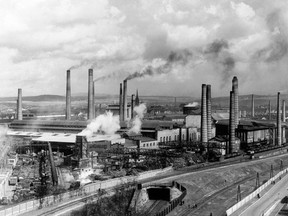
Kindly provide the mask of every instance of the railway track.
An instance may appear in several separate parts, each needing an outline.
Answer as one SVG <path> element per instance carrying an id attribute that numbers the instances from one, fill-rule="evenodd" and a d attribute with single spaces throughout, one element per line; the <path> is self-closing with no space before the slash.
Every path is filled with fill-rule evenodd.
<path id="1" fill-rule="evenodd" d="M 209 201 L 222 194 L 230 190 L 235 188 L 236 186 L 251 180 L 255 179 L 255 176 L 250 176 L 246 178 L 245 178 L 234 183 L 230 185 L 229 186 L 219 190 L 212 194 L 207 197 L 203 197 L 203 198 L 197 201 L 197 208 L 191 209 L 185 209 L 181 212 L 177 212 L 179 213 L 176 215 L 182 216 L 186 216 L 190 214 L 192 214 L 204 207 Z"/>
<path id="2" fill-rule="evenodd" d="M 188 175 L 199 172 L 202 172 L 219 168 L 229 167 L 234 166 L 238 164 L 245 163 L 248 165 L 251 164 L 256 163 L 263 160 L 268 160 L 272 158 L 278 158 L 286 155 L 278 155 L 261 159 L 257 159 L 251 160 L 247 158 L 242 158 L 240 159 L 211 164 L 206 166 L 193 168 L 194 169 L 187 168 L 180 170 L 174 172 L 163 176 L 157 176 L 152 179 L 148 179 L 140 181 L 144 186 L 149 185 L 154 182 L 156 183 L 160 181 L 169 181 L 174 178 L 183 175 Z M 186 209 L 179 215 L 187 215 L 187 213 L 191 214 L 192 213 L 199 209 L 212 199 L 221 194 L 233 188 L 237 185 L 249 180 L 255 178 L 255 176 L 251 177 L 248 177 L 244 179 L 238 181 L 231 185 L 216 192 L 212 194 L 208 197 L 203 198 L 203 202 L 199 205 L 197 209 Z M 97 196 L 96 194 L 92 194 L 87 196 L 83 198 L 78 199 L 54 208 L 50 210 L 48 210 L 44 213 L 38 214 L 46 216 L 50 215 L 57 215 L 56 213 L 68 208 L 76 205 L 81 203 L 85 204 L 88 200 L 92 198 L 96 198 Z M 109 189 L 106 189 L 106 191 L 112 191 L 113 188 Z"/>

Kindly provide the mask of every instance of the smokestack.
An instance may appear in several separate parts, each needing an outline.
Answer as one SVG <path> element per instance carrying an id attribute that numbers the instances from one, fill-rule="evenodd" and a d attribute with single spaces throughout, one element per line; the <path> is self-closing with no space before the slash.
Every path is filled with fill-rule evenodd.
<path id="1" fill-rule="evenodd" d="M 207 143 L 207 111 L 207 100 L 206 96 L 207 96 L 206 90 L 207 90 L 206 84 L 202 84 L 202 89 L 201 106 L 201 142 L 203 143 Z"/>
<path id="2" fill-rule="evenodd" d="M 282 103 L 282 121 L 285 122 L 286 122 L 286 113 L 285 100 L 283 100 Z"/>
<path id="3" fill-rule="evenodd" d="M 71 85 L 70 74 L 70 70 L 67 70 L 66 85 L 66 120 L 70 120 L 71 118 Z"/>
<path id="4" fill-rule="evenodd" d="M 94 108 L 93 99 L 93 84 L 94 86 L 93 81 L 93 69 L 89 69 L 88 72 L 88 119 L 91 120 L 94 118 L 93 115 L 93 106 Z"/>
<path id="5" fill-rule="evenodd" d="M 252 93 L 252 104 L 251 117 L 254 117 L 254 95 Z"/>
<path id="6" fill-rule="evenodd" d="M 17 108 L 17 118 L 18 120 L 22 120 L 23 116 L 22 111 L 22 89 L 20 88 L 18 89 L 18 93 Z"/>
<path id="7" fill-rule="evenodd" d="M 212 128 L 211 111 L 211 85 L 207 85 L 207 90 L 206 94 L 207 104 L 206 103 L 207 107 L 207 136 L 208 142 L 212 137 Z"/>
<path id="8" fill-rule="evenodd" d="M 131 97 L 131 119 L 133 119 L 134 115 L 133 117 L 134 103 L 134 94 L 132 94 Z"/>
<path id="9" fill-rule="evenodd" d="M 235 152 L 236 149 L 235 144 L 236 144 L 235 141 L 235 111 L 235 93 L 232 91 L 230 91 L 230 105 L 229 122 L 229 152 L 230 154 L 234 152 Z"/>
<path id="10" fill-rule="evenodd" d="M 271 120 L 272 119 L 271 114 L 271 101 L 269 99 L 269 120 Z"/>
<path id="11" fill-rule="evenodd" d="M 235 115 L 235 123 L 236 123 L 235 127 L 237 128 L 239 123 L 239 102 L 238 95 L 239 97 L 238 86 L 238 80 L 236 76 L 234 76 L 232 82 L 232 91 L 234 92 L 235 100 L 235 111 L 234 109 Z"/>
<path id="12" fill-rule="evenodd" d="M 127 119 L 127 80 L 124 80 L 123 83 L 123 120 L 126 121 Z"/>
<path id="13" fill-rule="evenodd" d="M 119 115 L 120 121 L 123 121 L 123 100 L 122 102 L 123 98 L 122 87 L 122 83 L 120 83 L 120 87 L 119 102 Z"/>
<path id="14" fill-rule="evenodd" d="M 282 119 L 285 125 L 286 119 L 286 109 L 285 105 L 286 107 L 285 102 L 285 100 L 283 100 L 282 103 Z M 282 142 L 285 143 L 286 143 L 286 133 L 285 129 L 286 131 L 285 127 L 283 127 L 282 132 Z"/>
<path id="15" fill-rule="evenodd" d="M 95 107 L 95 83 L 93 80 L 93 98 L 92 96 L 93 100 L 92 104 L 93 102 L 93 118 L 97 117 L 96 116 Z"/>
<path id="16" fill-rule="evenodd" d="M 281 115 L 280 111 L 281 113 L 280 102 L 280 92 L 278 92 L 277 97 L 277 144 L 279 147 L 282 143 L 281 142 Z"/>

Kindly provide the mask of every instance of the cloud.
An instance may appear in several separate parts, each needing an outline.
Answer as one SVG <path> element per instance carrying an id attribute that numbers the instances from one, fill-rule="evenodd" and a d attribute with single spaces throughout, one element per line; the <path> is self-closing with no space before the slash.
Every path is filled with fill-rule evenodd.
<path id="1" fill-rule="evenodd" d="M 231 1 L 220 0 L 216 2 L 212 0 L 203 1 L 175 0 L 154 1 L 150 0 L 139 0 L 135 1 L 117 0 L 81 1 L 71 0 L 55 1 L 32 0 L 28 2 L 0 0 L 0 58 L 1 64 L 0 83 L 2 87 L 0 96 L 15 95 L 18 87 L 22 87 L 25 94 L 30 95 L 44 93 L 65 94 L 65 71 L 72 66 L 72 80 L 73 92 L 82 92 L 87 90 L 87 73 L 89 66 L 94 68 L 95 78 L 108 76 L 113 73 L 117 75 L 114 81 L 106 80 L 97 83 L 97 92 L 118 93 L 118 87 L 114 84 L 136 71 L 140 71 L 148 65 L 159 65 L 168 59 L 171 52 L 180 53 L 187 50 L 194 55 L 184 64 L 177 64 L 169 65 L 169 73 L 159 74 L 152 80 L 146 77 L 132 81 L 129 85 L 132 91 L 137 86 L 141 89 L 143 94 L 157 94 L 188 95 L 199 96 L 201 83 L 212 83 L 214 95 L 225 94 L 231 83 L 229 79 L 234 75 L 239 76 L 239 84 L 246 87 L 241 89 L 241 93 L 249 93 L 260 88 L 263 93 L 272 93 L 287 87 L 288 83 L 281 78 L 287 69 L 287 53 L 288 49 L 287 36 L 288 21 L 287 12 L 288 8 L 284 1 L 279 0 Z M 267 84 L 269 88 L 260 87 Z"/>

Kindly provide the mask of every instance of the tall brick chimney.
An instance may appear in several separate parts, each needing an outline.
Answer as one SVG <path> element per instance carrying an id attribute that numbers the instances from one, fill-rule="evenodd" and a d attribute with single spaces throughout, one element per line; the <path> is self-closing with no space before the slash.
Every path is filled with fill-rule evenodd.
<path id="1" fill-rule="evenodd" d="M 207 143 L 208 139 L 207 134 L 207 92 L 206 94 L 207 89 L 206 84 L 202 84 L 202 88 L 201 105 L 201 142 L 203 143 Z"/>
<path id="2" fill-rule="evenodd" d="M 272 113 L 271 106 L 271 101 L 269 99 L 269 120 L 271 120 L 272 119 L 271 114 Z"/>
<path id="3" fill-rule="evenodd" d="M 70 74 L 70 70 L 67 70 L 66 85 L 66 120 L 70 120 L 71 118 L 71 85 Z"/>
<path id="4" fill-rule="evenodd" d="M 235 114 L 235 118 L 236 128 L 238 127 L 239 121 L 239 101 L 238 96 L 239 98 L 238 85 L 238 80 L 236 76 L 234 76 L 232 82 L 232 91 L 234 92 L 235 98 L 235 111 L 234 109 Z"/>
<path id="5" fill-rule="evenodd" d="M 119 115 L 120 121 L 123 121 L 123 98 L 122 87 L 122 83 L 120 83 L 120 87 L 119 100 Z"/>
<path id="6" fill-rule="evenodd" d="M 20 88 L 18 89 L 18 93 L 17 108 L 17 120 L 21 120 L 23 119 L 22 106 L 22 89 Z"/>
<path id="7" fill-rule="evenodd" d="M 94 105 L 93 100 L 94 102 L 93 97 L 93 85 L 94 87 L 93 79 L 93 69 L 89 69 L 88 72 L 88 119 L 91 120 L 94 118 L 93 113 Z"/>
<path id="8" fill-rule="evenodd" d="M 251 112 L 251 116 L 254 117 L 255 113 L 254 114 L 255 109 L 254 111 L 255 108 L 254 105 L 255 107 L 254 102 L 254 96 L 252 93 L 252 101 Z"/>
<path id="9" fill-rule="evenodd" d="M 207 93 L 206 91 L 207 97 L 207 105 L 206 103 L 207 107 L 207 136 L 208 142 L 212 137 L 212 126 L 211 111 L 211 85 L 207 85 Z"/>
<path id="10" fill-rule="evenodd" d="M 123 83 L 123 120 L 126 121 L 127 119 L 127 101 L 128 103 L 127 98 L 127 80 L 124 80 Z"/>
<path id="11" fill-rule="evenodd" d="M 281 107 L 280 102 L 280 92 L 278 92 L 277 97 L 277 145 L 280 146 L 282 144 L 281 139 L 281 134 L 282 130 L 281 123 L 281 110 L 280 105 Z"/>
<path id="12" fill-rule="evenodd" d="M 236 151 L 236 146 L 235 148 L 236 143 L 235 138 L 235 127 L 236 129 L 235 121 L 235 93 L 232 91 L 230 91 L 230 104 L 229 121 L 229 152 L 230 154 Z"/>

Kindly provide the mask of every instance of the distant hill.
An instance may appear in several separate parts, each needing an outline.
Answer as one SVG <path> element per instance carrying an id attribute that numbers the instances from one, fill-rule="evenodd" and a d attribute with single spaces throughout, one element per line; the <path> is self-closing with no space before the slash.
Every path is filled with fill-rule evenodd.
<path id="1" fill-rule="evenodd" d="M 65 100 L 65 96 L 53 95 L 40 95 L 36 96 L 25 96 L 21 99 L 24 101 L 63 101 Z M 1 99 L 0 97 L 0 101 L 16 101 L 17 99 L 17 97 L 2 97 Z"/>

